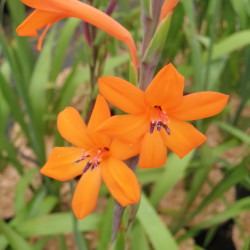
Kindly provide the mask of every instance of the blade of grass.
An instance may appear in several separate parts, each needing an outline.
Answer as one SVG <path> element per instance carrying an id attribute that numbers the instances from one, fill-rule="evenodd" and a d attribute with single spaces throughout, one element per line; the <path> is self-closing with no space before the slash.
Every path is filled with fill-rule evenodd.
<path id="1" fill-rule="evenodd" d="M 191 54 L 193 67 L 194 85 L 194 90 L 197 91 L 201 91 L 202 89 L 202 85 L 201 65 L 202 67 L 201 58 L 201 49 L 198 40 L 195 28 L 195 21 L 194 4 L 193 0 L 183 0 L 179 1 L 181 2 L 184 8 L 186 14 L 189 20 L 189 25 L 187 26 L 185 22 L 183 27 L 191 50 Z"/>
<path id="2" fill-rule="evenodd" d="M 142 192 L 141 197 L 139 209 L 136 216 L 144 230 L 147 234 L 155 250 L 162 250 L 162 249 L 167 247 L 167 248 L 172 250 L 176 250 L 179 248 L 178 247 L 173 237 L 169 231 L 165 226 L 162 221 L 158 216 L 157 213 L 144 194 Z"/>
<path id="3" fill-rule="evenodd" d="M 153 206 L 156 207 L 160 200 L 164 195 L 170 191 L 170 190 L 177 182 L 179 180 L 184 176 L 186 168 L 194 156 L 195 150 L 189 154 L 182 159 L 182 160 L 178 158 L 175 154 L 171 154 L 168 158 L 167 163 L 164 167 L 164 171 L 155 184 L 154 188 L 150 196 L 150 201 Z"/>
<path id="4" fill-rule="evenodd" d="M 67 212 L 68 213 L 56 213 L 44 216 L 37 218 L 27 220 L 23 223 L 16 225 L 16 229 L 21 235 L 26 237 L 37 236 L 42 236 L 55 235 L 65 233 L 72 232 L 73 227 L 72 220 L 72 214 Z M 102 215 L 96 214 L 91 214 L 84 219 L 79 221 L 78 226 L 78 230 L 82 232 L 87 231 L 91 231 L 98 230 L 100 221 L 101 221 Z"/>
<path id="5" fill-rule="evenodd" d="M 243 142 L 249 144 L 250 144 L 250 136 L 248 135 L 243 131 L 239 129 L 234 127 L 234 126 L 228 124 L 220 121 L 216 121 L 215 124 L 232 135 L 239 139 Z"/>
<path id="6" fill-rule="evenodd" d="M 33 169 L 23 175 L 22 176 L 18 183 L 17 183 L 15 196 L 14 205 L 15 212 L 16 214 L 24 208 L 25 208 L 26 204 L 25 199 L 24 200 L 26 190 L 29 185 L 31 181 L 34 177 L 37 172 L 38 172 L 37 169 Z"/>
<path id="7" fill-rule="evenodd" d="M 132 250 L 150 250 L 147 240 L 146 235 L 142 227 L 137 220 L 133 224 L 131 231 L 129 234 L 130 235 L 131 249 Z"/>
<path id="8" fill-rule="evenodd" d="M 24 239 L 14 230 L 7 224 L 0 220 L 0 229 L 1 233 L 5 236 L 12 248 L 16 250 L 32 250 L 32 248 L 25 239 Z"/>
<path id="9" fill-rule="evenodd" d="M 51 66 L 51 70 L 50 81 L 53 83 L 56 79 L 61 70 L 67 53 L 67 49 L 72 39 L 74 33 L 77 27 L 81 22 L 81 20 L 77 19 L 69 18 L 65 23 L 63 27 L 60 32 L 59 38 L 57 42 L 57 43 L 53 57 Z"/>
<path id="10" fill-rule="evenodd" d="M 214 226 L 215 226 L 232 218 L 236 217 L 241 213 L 249 210 L 250 202 L 250 198 L 248 197 L 240 200 L 229 206 L 225 211 L 221 212 L 213 217 L 213 218 L 203 222 L 196 226 L 190 229 L 185 233 L 181 235 L 178 239 L 179 243 L 185 240 L 186 239 L 195 237 L 202 229 L 207 228 Z"/>
<path id="11" fill-rule="evenodd" d="M 249 30 L 240 31 L 236 32 L 220 41 L 214 44 L 212 54 L 212 60 L 218 59 L 220 57 L 226 54 L 228 54 L 236 50 L 249 44 L 250 44 L 250 30 L 248 29 Z"/>
<path id="12" fill-rule="evenodd" d="M 101 223 L 100 222 L 99 232 L 103 232 L 100 235 L 98 242 L 97 250 L 104 250 L 108 249 L 109 244 L 111 239 L 112 227 L 113 210 L 114 202 L 113 198 L 110 198 L 108 203 L 107 208 L 103 216 Z"/>

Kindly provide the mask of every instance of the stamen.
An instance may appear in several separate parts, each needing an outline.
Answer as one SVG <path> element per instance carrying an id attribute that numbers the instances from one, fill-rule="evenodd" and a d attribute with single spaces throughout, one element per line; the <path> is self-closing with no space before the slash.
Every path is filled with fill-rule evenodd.
<path id="1" fill-rule="evenodd" d="M 103 156 L 103 154 L 107 151 L 109 151 L 109 149 L 105 147 L 106 148 L 98 148 L 100 149 L 93 148 L 86 152 L 83 149 L 82 152 L 83 155 L 72 164 L 75 164 L 81 162 L 81 161 L 86 159 L 89 158 L 89 160 L 86 164 L 82 172 L 83 174 L 90 169 L 91 171 L 98 167 L 102 160 Z M 92 152 L 94 153 L 89 153 Z"/>
<path id="2" fill-rule="evenodd" d="M 92 163 L 91 159 L 90 161 L 88 161 L 85 167 L 82 172 L 83 174 L 91 167 Z"/>
<path id="3" fill-rule="evenodd" d="M 91 156 L 89 155 L 84 155 L 82 156 L 72 164 L 75 164 L 81 161 L 86 159 L 87 158 Z"/>
<path id="4" fill-rule="evenodd" d="M 162 126 L 166 131 L 168 135 L 170 135 L 170 131 L 167 125 L 167 123 L 169 123 L 170 122 L 168 116 L 167 117 L 167 112 L 160 106 L 155 106 L 153 107 L 155 108 L 151 109 L 150 114 L 151 120 L 150 127 L 149 131 L 151 135 L 154 131 L 155 125 L 158 132 L 160 132 Z"/>
<path id="5" fill-rule="evenodd" d="M 157 131 L 159 132 L 161 129 L 162 124 L 163 125 L 161 121 L 157 122 Z"/>
<path id="6" fill-rule="evenodd" d="M 150 127 L 150 134 L 152 134 L 156 125 L 156 123 L 151 122 Z"/>
<path id="7" fill-rule="evenodd" d="M 165 124 L 162 124 L 162 125 L 169 136 L 171 135 L 169 127 Z"/>

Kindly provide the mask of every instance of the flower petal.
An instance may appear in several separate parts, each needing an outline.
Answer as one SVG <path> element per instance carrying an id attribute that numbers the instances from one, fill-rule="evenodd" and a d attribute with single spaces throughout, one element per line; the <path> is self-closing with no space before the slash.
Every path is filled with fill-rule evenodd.
<path id="1" fill-rule="evenodd" d="M 221 112 L 227 103 L 228 101 L 229 96 L 221 93 L 206 91 L 208 92 L 203 92 L 195 93 L 184 96 L 183 96 L 182 100 L 178 106 L 168 111 L 170 115 L 176 118 L 177 119 L 186 121 L 191 120 L 193 120 L 205 118 L 215 115 Z"/>
<path id="2" fill-rule="evenodd" d="M 159 20 L 159 23 L 164 19 L 168 16 L 167 15 L 173 11 L 179 0 L 165 0 L 162 6 Z"/>
<path id="3" fill-rule="evenodd" d="M 145 98 L 149 105 L 153 106 L 151 107 L 158 106 L 163 106 L 168 109 L 174 107 L 179 104 L 181 100 L 183 95 L 184 83 L 184 79 L 182 75 L 180 75 L 172 64 L 168 64 L 168 65 L 158 72 L 148 87 L 145 93 Z"/>
<path id="4" fill-rule="evenodd" d="M 82 155 L 82 149 L 74 147 L 57 147 L 53 149 L 52 153 L 51 153 L 47 162 L 42 168 L 40 171 L 42 174 L 50 177 L 60 181 L 65 181 L 73 178 L 82 174 L 82 171 L 86 163 L 86 160 L 81 161 L 75 164 L 73 163 L 76 162 Z"/>
<path id="5" fill-rule="evenodd" d="M 88 133 L 93 141 L 97 144 L 104 147 L 108 147 L 109 148 L 111 141 L 111 137 L 102 133 L 98 133 L 96 132 L 96 128 L 102 124 L 105 121 L 111 117 L 110 110 L 107 103 L 104 98 L 100 95 L 98 95 L 96 101 L 95 105 L 88 123 Z"/>
<path id="6" fill-rule="evenodd" d="M 63 111 L 59 113 L 57 120 L 57 126 L 60 133 L 62 137 L 74 145 L 82 148 L 86 150 L 94 146 L 87 134 L 87 128 L 78 111 L 72 107 L 68 107 L 63 110 Z"/>
<path id="7" fill-rule="evenodd" d="M 114 137 L 129 143 L 133 143 L 138 141 L 147 130 L 149 130 L 149 124 L 148 117 L 144 114 L 140 114 L 136 115 L 126 115 L 114 116 L 109 119 L 101 125 L 97 130 L 106 134 Z"/>
<path id="8" fill-rule="evenodd" d="M 131 169 L 123 162 L 113 157 L 109 157 L 109 158 L 101 163 L 102 168 L 101 173 L 102 171 L 102 177 L 109 190 L 116 200 L 124 207 L 130 204 L 138 203 L 140 198 L 140 187 L 135 175 Z"/>
<path id="9" fill-rule="evenodd" d="M 139 154 L 141 147 L 141 143 L 140 139 L 138 142 L 132 144 L 128 143 L 125 142 L 118 139 L 113 139 L 110 148 L 110 152 L 112 156 L 121 160 L 125 160 Z"/>
<path id="10" fill-rule="evenodd" d="M 93 170 L 88 170 L 87 172 L 83 174 L 78 183 L 73 197 L 72 203 L 72 207 L 75 215 L 78 219 L 82 219 L 92 212 L 96 205 L 100 188 L 101 182 L 101 172 L 100 168 L 97 168 Z"/>
<path id="11" fill-rule="evenodd" d="M 133 114 L 140 113 L 145 111 L 144 92 L 132 84 L 124 80 L 117 77 L 105 77 L 98 80 L 99 84 L 99 90 L 102 95 L 112 104 L 125 112 Z"/>
<path id="12" fill-rule="evenodd" d="M 131 53 L 132 58 L 135 68 L 139 67 L 138 66 L 138 61 L 135 44 L 133 39 L 131 35 L 128 30 L 127 30 L 121 25 L 113 19 L 108 15 L 97 9 L 89 5 L 77 0 L 22 0 L 22 2 L 31 7 L 47 11 L 64 14 L 70 17 L 75 17 L 87 22 L 101 29 L 112 36 L 120 40 L 125 43 L 128 47 Z"/>
<path id="13" fill-rule="evenodd" d="M 169 128 L 170 132 L 170 135 L 167 134 L 164 129 L 161 129 L 161 134 L 165 144 L 168 147 L 176 154 L 181 158 L 182 158 L 195 148 L 205 142 L 206 138 L 207 137 L 200 132 L 195 128 L 195 127 L 188 123 L 183 121 L 179 121 L 172 118 L 170 118 L 170 123 L 167 124 Z"/>
<path id="14" fill-rule="evenodd" d="M 21 36 L 38 36 L 36 32 L 48 24 L 52 24 L 59 20 L 64 18 L 66 16 L 59 13 L 50 12 L 42 10 L 35 10 L 20 24 L 16 30 L 18 35 Z"/>
<path id="15" fill-rule="evenodd" d="M 98 95 L 96 99 L 96 102 L 91 115 L 88 125 L 88 129 L 95 130 L 98 126 L 109 118 L 111 117 L 110 110 L 107 103 L 104 98 L 100 95 Z"/>
<path id="16" fill-rule="evenodd" d="M 145 135 L 142 142 L 142 146 L 139 159 L 139 167 L 143 169 L 150 168 L 156 168 L 165 165 L 167 157 L 167 150 L 164 144 L 160 134 L 160 133 L 156 131 L 151 134 L 149 132 L 145 134 Z"/>

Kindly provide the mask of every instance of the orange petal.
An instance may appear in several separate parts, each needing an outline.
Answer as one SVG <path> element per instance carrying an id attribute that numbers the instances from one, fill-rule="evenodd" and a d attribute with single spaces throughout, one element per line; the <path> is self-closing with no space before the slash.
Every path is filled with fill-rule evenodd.
<path id="1" fill-rule="evenodd" d="M 95 105 L 90 118 L 88 125 L 88 133 L 93 141 L 97 144 L 104 147 L 108 147 L 109 148 L 111 141 L 111 137 L 106 135 L 102 133 L 98 133 L 96 132 L 96 128 L 109 118 L 111 117 L 110 110 L 104 98 L 100 95 L 98 95 L 96 101 Z"/>
<path id="2" fill-rule="evenodd" d="M 98 79 L 99 85 L 99 90 L 101 93 L 109 102 L 125 112 L 134 114 L 144 112 L 145 110 L 144 92 L 138 88 L 134 85 L 120 78 L 116 77 L 106 77 Z"/>
<path id="3" fill-rule="evenodd" d="M 109 190 L 115 199 L 124 207 L 130 204 L 138 203 L 140 198 L 140 187 L 135 175 L 131 169 L 123 162 L 113 157 L 109 157 L 109 158 L 101 163 L 102 169 L 101 168 L 102 177 Z"/>
<path id="4" fill-rule="evenodd" d="M 159 23 L 164 19 L 168 16 L 167 15 L 173 11 L 179 0 L 165 0 L 162 7 L 160 16 L 159 21 Z"/>
<path id="5" fill-rule="evenodd" d="M 74 145 L 82 148 L 86 150 L 94 146 L 87 134 L 87 128 L 78 111 L 72 107 L 68 107 L 63 110 L 63 111 L 59 113 L 57 120 L 57 126 L 60 133 L 62 137 Z"/>
<path id="6" fill-rule="evenodd" d="M 101 172 L 100 168 L 97 168 L 93 170 L 88 170 L 87 172 L 83 174 L 78 183 L 73 197 L 72 203 L 72 207 L 75 215 L 78 219 L 82 219 L 92 212 L 96 205 L 100 188 L 101 182 Z"/>
<path id="7" fill-rule="evenodd" d="M 170 108 L 174 107 L 179 104 L 181 100 L 183 95 L 184 83 L 184 79 L 182 75 L 180 75 L 172 64 L 168 64 L 168 65 L 158 72 L 158 73 L 154 78 L 148 87 L 145 93 L 145 96 L 147 103 L 153 107 L 156 106 L 165 106 L 166 108 Z"/>
<path id="8" fill-rule="evenodd" d="M 111 117 L 110 110 L 104 98 L 100 95 L 98 95 L 96 99 L 96 102 L 91 115 L 88 125 L 88 129 L 93 130 L 95 130 L 98 126 L 109 118 Z"/>
<path id="9" fill-rule="evenodd" d="M 128 47 L 131 53 L 132 59 L 135 67 L 138 68 L 138 61 L 135 44 L 133 39 L 130 33 L 121 25 L 109 16 L 101 11 L 89 5 L 77 0 L 22 0 L 22 2 L 31 7 L 47 11 L 58 13 L 65 14 L 69 17 L 75 17 L 85 21 L 101 29 L 112 36 L 120 40 L 125 43 Z"/>
<path id="10" fill-rule="evenodd" d="M 114 137 L 129 143 L 133 143 L 138 141 L 147 130 L 149 130 L 149 123 L 150 123 L 146 114 L 140 114 L 136 115 L 126 115 L 114 116 L 109 119 L 101 125 L 97 130 L 106 134 Z"/>
<path id="11" fill-rule="evenodd" d="M 40 10 L 35 10 L 20 24 L 16 30 L 18 35 L 21 36 L 37 36 L 37 31 L 49 24 L 52 24 L 61 19 L 65 17 L 65 15 L 59 14 L 53 13 L 55 12 L 51 12 Z"/>
<path id="12" fill-rule="evenodd" d="M 229 96 L 221 93 L 206 91 L 208 92 L 202 92 L 191 94 L 184 96 L 183 96 L 182 100 L 178 106 L 170 110 L 169 109 L 169 114 L 174 117 L 180 120 L 193 120 L 205 118 L 215 115 L 221 112 L 227 103 L 228 101 Z"/>
<path id="13" fill-rule="evenodd" d="M 170 123 L 167 124 L 169 128 L 170 132 L 169 136 L 162 127 L 161 132 L 161 134 L 165 144 L 168 147 L 176 154 L 181 158 L 182 158 L 195 148 L 205 142 L 206 138 L 207 137 L 200 132 L 195 128 L 195 127 L 188 123 L 183 121 L 179 121 L 174 119 L 170 117 Z"/>
<path id="14" fill-rule="evenodd" d="M 149 132 L 145 134 L 145 135 L 142 142 L 142 146 L 139 159 L 139 167 L 143 169 L 148 168 L 156 168 L 165 165 L 167 157 L 167 150 L 164 144 L 160 134 L 159 132 L 155 131 L 154 133 L 150 134 Z"/>
<path id="15" fill-rule="evenodd" d="M 86 163 L 86 160 L 78 162 L 79 163 L 74 164 L 82 155 L 82 149 L 74 147 L 57 147 L 53 149 L 52 153 L 51 153 L 47 162 L 42 168 L 40 171 L 42 174 L 50 177 L 60 181 L 65 181 L 73 178 L 77 176 L 82 174 L 82 171 Z"/>
<path id="16" fill-rule="evenodd" d="M 139 154 L 141 147 L 141 143 L 140 139 L 138 142 L 132 144 L 128 143 L 125 142 L 118 139 L 113 139 L 110 148 L 110 152 L 112 156 L 121 160 L 125 160 Z"/>

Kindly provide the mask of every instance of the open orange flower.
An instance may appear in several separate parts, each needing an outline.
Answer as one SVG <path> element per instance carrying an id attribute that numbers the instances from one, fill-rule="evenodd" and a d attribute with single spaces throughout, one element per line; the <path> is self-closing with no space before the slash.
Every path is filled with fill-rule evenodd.
<path id="1" fill-rule="evenodd" d="M 82 175 L 76 188 L 72 202 L 73 210 L 77 218 L 81 219 L 88 215 L 95 207 L 101 183 L 101 179 L 103 179 L 114 198 L 123 206 L 139 202 L 140 194 L 140 190 L 138 182 L 134 173 L 122 160 L 126 159 L 138 154 L 139 149 L 139 145 L 133 145 L 125 144 L 117 140 L 112 140 L 110 136 L 100 134 L 95 132 L 96 127 L 109 118 L 110 114 L 109 108 L 104 98 L 99 95 L 87 127 L 79 114 L 73 107 L 68 107 L 61 112 L 58 116 L 57 123 L 58 129 L 63 138 L 77 147 L 58 147 L 54 148 L 47 162 L 40 171 L 45 175 L 61 181 L 65 181 L 80 175 Z"/>
<path id="2" fill-rule="evenodd" d="M 37 37 L 37 31 L 44 27 L 45 28 L 39 40 L 38 45 L 38 50 L 42 50 L 41 49 L 42 42 L 46 33 L 51 26 L 56 22 L 64 18 L 71 17 L 75 17 L 85 21 L 101 29 L 109 34 L 125 43 L 128 47 L 131 53 L 132 59 L 135 67 L 138 68 L 138 62 L 135 44 L 133 39 L 130 33 L 121 25 L 109 16 L 108 15 L 93 7 L 77 0 L 20 0 L 25 4 L 31 7 L 36 9 L 17 29 L 18 35 L 23 36 L 33 36 Z"/>
<path id="3" fill-rule="evenodd" d="M 190 124 L 184 121 L 200 119 L 215 115 L 222 111 L 228 100 L 228 96 L 224 94 L 209 91 L 196 93 L 183 96 L 184 82 L 184 78 L 176 70 L 172 64 L 169 64 L 157 74 L 148 87 L 145 92 L 128 82 L 119 78 L 113 77 L 106 77 L 99 79 L 99 89 L 102 95 L 111 103 L 131 115 L 114 116 L 102 124 L 97 130 L 130 143 L 140 141 L 142 144 L 140 153 L 139 164 L 139 168 L 151 168 L 163 166 L 165 164 L 167 155 L 167 147 L 169 148 L 181 158 L 183 157 L 206 140 L 205 136 L 197 130 Z"/>

